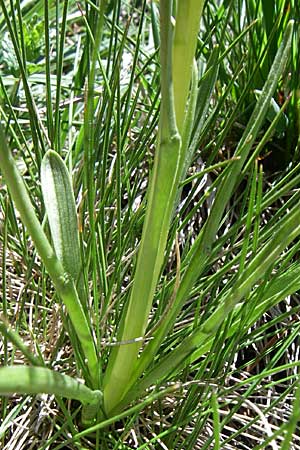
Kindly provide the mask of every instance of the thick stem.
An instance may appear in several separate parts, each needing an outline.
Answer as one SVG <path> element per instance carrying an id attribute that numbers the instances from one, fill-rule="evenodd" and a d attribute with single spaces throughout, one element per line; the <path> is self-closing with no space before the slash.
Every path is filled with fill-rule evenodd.
<path id="1" fill-rule="evenodd" d="M 128 306 L 123 315 L 117 340 L 124 341 L 134 340 L 144 336 L 156 286 L 164 259 L 164 255 L 172 211 L 178 184 L 181 141 L 177 131 L 173 97 L 172 72 L 172 39 L 171 10 L 172 0 L 162 0 L 161 5 L 161 62 L 162 68 L 161 83 L 162 97 L 159 141 L 148 193 L 148 204 L 133 285 Z M 134 381 L 132 374 L 138 355 L 141 344 L 140 342 L 134 342 L 114 348 L 110 356 L 109 362 L 104 379 L 104 401 L 106 414 L 111 414 Z"/>
<path id="2" fill-rule="evenodd" d="M 180 134 L 182 134 L 184 123 L 187 101 L 189 93 L 194 60 L 200 23 L 204 0 L 178 0 L 174 38 L 173 51 L 173 64 L 172 68 L 174 88 L 174 95 L 176 118 L 177 126 Z"/>
<path id="3" fill-rule="evenodd" d="M 66 398 L 78 400 L 83 404 L 83 410 L 82 419 L 85 424 L 91 423 L 99 410 L 102 400 L 102 393 L 98 390 L 92 390 L 67 375 L 56 372 L 47 368 L 19 366 L 8 366 L 0 369 L 0 394 L 4 395 L 17 394 L 38 394 L 43 393 L 52 394 Z"/>

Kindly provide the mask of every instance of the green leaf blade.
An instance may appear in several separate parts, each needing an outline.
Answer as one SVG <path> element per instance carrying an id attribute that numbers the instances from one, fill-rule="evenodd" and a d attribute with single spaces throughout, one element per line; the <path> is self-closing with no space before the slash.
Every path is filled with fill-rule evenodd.
<path id="1" fill-rule="evenodd" d="M 80 270 L 80 255 L 79 236 L 75 201 L 69 174 L 65 165 L 62 159 L 56 152 L 49 150 L 44 156 L 41 167 L 41 181 L 43 197 L 48 217 L 53 243 L 57 257 L 60 259 L 66 271 L 73 279 L 76 283 Z"/>

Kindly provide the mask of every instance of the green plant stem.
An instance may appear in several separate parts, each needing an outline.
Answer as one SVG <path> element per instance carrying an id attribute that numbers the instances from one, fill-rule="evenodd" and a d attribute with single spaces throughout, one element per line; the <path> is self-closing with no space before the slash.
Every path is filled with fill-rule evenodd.
<path id="1" fill-rule="evenodd" d="M 0 369 L 0 393 L 5 395 L 16 394 L 38 394 L 43 393 L 52 394 L 66 398 L 79 400 L 84 406 L 83 415 L 83 419 L 85 423 L 89 423 L 96 414 L 102 401 L 102 393 L 97 390 L 93 390 L 67 375 L 56 372 L 47 368 L 18 366 L 9 366 Z"/>
<path id="2" fill-rule="evenodd" d="M 161 28 L 162 32 L 161 59 L 162 69 L 161 88 L 162 92 L 161 117 L 158 145 L 148 196 L 148 204 L 135 274 L 133 286 L 128 306 L 123 315 L 118 340 L 127 341 L 144 336 L 152 303 L 153 296 L 163 261 L 170 220 L 178 183 L 181 140 L 177 132 L 173 98 L 172 74 L 171 70 L 172 64 L 172 43 L 171 10 L 172 2 L 163 0 L 161 4 Z M 107 370 L 104 379 L 104 402 L 106 414 L 110 414 L 119 402 L 132 382 L 131 375 L 140 347 L 140 342 L 135 342 L 128 345 L 115 347 L 111 353 Z"/>
<path id="3" fill-rule="evenodd" d="M 71 377 L 67 375 L 56 372 L 47 368 L 39 367 L 13 366 L 9 366 L 0 368 L 0 390 L 1 394 L 9 395 L 17 393 L 22 394 L 32 394 L 47 393 L 71 399 L 76 399 L 85 405 L 94 402 L 96 397 L 98 400 L 101 395 L 100 391 L 94 391 Z"/>
<path id="4" fill-rule="evenodd" d="M 30 198 L 23 180 L 17 168 L 13 157 L 7 146 L 4 134 L 0 126 L 0 166 L 3 172 L 8 187 L 14 202 L 19 212 L 23 222 L 32 238 L 38 252 L 45 265 L 47 271 L 52 279 L 57 291 L 67 308 L 70 318 L 75 329 L 83 350 L 87 363 L 90 374 L 92 386 L 98 388 L 98 363 L 94 340 L 81 304 L 73 281 L 63 268 L 62 264 L 56 256 L 38 220 L 33 208 Z"/>
<path id="5" fill-rule="evenodd" d="M 182 134 L 183 127 L 185 119 L 185 111 L 190 88 L 191 76 L 193 68 L 193 60 L 194 60 L 201 15 L 204 3 L 204 0 L 178 0 L 176 16 L 176 22 L 174 35 L 173 54 L 173 62 L 172 69 L 174 88 L 174 100 L 177 126 L 180 134 Z"/>

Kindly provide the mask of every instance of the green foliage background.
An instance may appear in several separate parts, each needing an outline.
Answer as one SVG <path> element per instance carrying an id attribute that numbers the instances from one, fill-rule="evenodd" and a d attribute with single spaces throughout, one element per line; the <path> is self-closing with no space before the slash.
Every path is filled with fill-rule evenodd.
<path id="1" fill-rule="evenodd" d="M 0 175 L 0 245 L 1 267 L 0 350 L 1 366 L 27 364 L 49 368 L 78 380 L 83 378 L 89 387 L 124 391 L 111 377 L 109 357 L 122 352 L 128 357 L 127 347 L 134 345 L 137 355 L 141 345 L 144 351 L 134 363 L 128 358 L 131 376 L 119 405 L 105 418 L 100 410 L 96 424 L 85 430 L 81 430 L 81 394 L 71 402 L 58 395 L 2 397 L 0 433 L 3 449 L 14 449 L 21 441 L 35 449 L 83 448 L 258 449 L 267 448 L 299 449 L 299 418 L 299 179 L 300 88 L 299 83 L 299 2 L 282 0 L 205 2 L 196 47 L 196 67 L 194 75 L 195 113 L 191 94 L 188 104 L 191 110 L 185 139 L 187 150 L 172 211 L 169 229 L 151 300 L 146 332 L 132 345 L 121 332 L 138 265 L 151 278 L 148 259 L 137 261 L 149 198 L 147 191 L 158 146 L 162 74 L 160 68 L 159 2 L 144 1 L 86 2 L 36 0 L 31 2 L 0 0 L 0 117 L 5 136 L 1 136 L 1 153 L 6 140 L 26 187 L 31 204 L 49 242 L 55 246 L 47 202 L 42 198 L 41 169 L 53 149 L 63 160 L 74 192 L 80 256 L 74 271 L 83 311 L 78 329 L 60 301 L 64 285 L 52 283 L 54 279 L 37 246 L 19 208 L 15 209 L 8 177 Z M 95 386 L 83 351 L 97 352 L 99 372 L 107 375 Z M 85 347 L 79 331 L 93 328 L 89 346 Z M 129 373 L 123 364 L 117 368 L 117 376 Z M 157 219 L 154 209 L 151 225 L 154 231 Z M 129 317 L 134 328 L 137 314 Z M 185 63 L 179 59 L 179 74 Z M 163 179 L 162 190 L 171 180 Z M 37 393 L 35 385 L 28 394 Z"/>

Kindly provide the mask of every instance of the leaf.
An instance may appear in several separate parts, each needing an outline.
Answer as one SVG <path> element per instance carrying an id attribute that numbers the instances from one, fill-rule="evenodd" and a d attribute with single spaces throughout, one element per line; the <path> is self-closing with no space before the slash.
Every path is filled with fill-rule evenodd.
<path id="1" fill-rule="evenodd" d="M 272 97 L 270 101 L 270 103 L 266 116 L 266 118 L 271 124 L 273 121 L 280 112 L 280 107 L 273 97 Z M 284 134 L 287 129 L 289 121 L 287 116 L 283 113 L 281 113 L 281 115 L 276 125 L 276 133 L 280 138 Z M 260 90 L 254 90 L 254 93 L 258 99 L 261 95 L 262 91 Z"/>
<path id="2" fill-rule="evenodd" d="M 50 149 L 44 156 L 41 167 L 41 179 L 42 191 L 55 251 L 57 256 L 62 263 L 65 270 L 73 279 L 76 284 L 79 275 L 81 264 L 78 227 L 75 201 L 70 178 L 68 171 L 64 162 L 60 156 L 55 152 Z"/>

